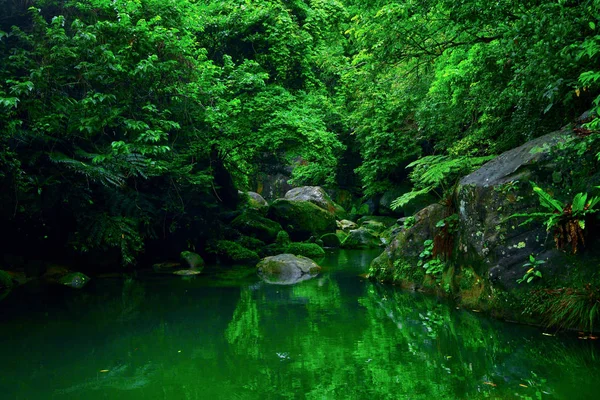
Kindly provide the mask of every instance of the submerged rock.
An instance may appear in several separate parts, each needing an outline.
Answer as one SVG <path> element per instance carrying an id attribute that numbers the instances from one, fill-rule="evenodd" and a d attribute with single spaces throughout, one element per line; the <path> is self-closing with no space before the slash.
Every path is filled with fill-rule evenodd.
<path id="1" fill-rule="evenodd" d="M 83 288 L 90 280 L 90 278 L 82 273 L 78 272 L 72 272 L 58 279 L 58 283 L 70 287 L 74 288 L 79 289 Z"/>
<path id="2" fill-rule="evenodd" d="M 310 259 L 306 257 L 289 254 L 281 254 L 279 255 L 265 258 L 257 264 L 257 273 L 265 282 L 273 284 L 288 285 L 293 284 L 316 277 L 322 268 Z"/>

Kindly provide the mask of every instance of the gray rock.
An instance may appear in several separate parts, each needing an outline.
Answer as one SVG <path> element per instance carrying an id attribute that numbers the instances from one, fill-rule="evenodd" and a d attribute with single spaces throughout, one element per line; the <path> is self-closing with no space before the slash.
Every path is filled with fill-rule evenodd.
<path id="1" fill-rule="evenodd" d="M 264 281 L 271 284 L 288 285 L 293 284 L 316 277 L 321 269 L 314 261 L 306 257 L 289 254 L 281 254 L 275 256 L 263 258 L 257 265 L 257 273 Z"/>
<path id="2" fill-rule="evenodd" d="M 538 211 L 540 206 L 538 197 L 533 192 L 529 181 L 533 181 L 546 187 L 550 185 L 555 167 L 549 155 L 551 149 L 565 139 L 565 131 L 560 131 L 543 136 L 502 154 L 484 165 L 479 169 L 460 180 L 457 192 L 457 201 L 459 216 L 458 249 L 457 259 L 462 264 L 475 266 L 475 270 L 483 276 L 487 275 L 493 285 L 506 289 L 511 289 L 518 286 L 516 281 L 524 275 L 525 271 L 524 265 L 532 253 L 539 260 L 544 260 L 544 279 L 550 278 L 556 270 L 562 268 L 566 262 L 564 254 L 556 249 L 551 233 L 547 233 L 543 225 L 537 222 L 521 226 L 522 219 L 508 219 L 511 214 Z"/>

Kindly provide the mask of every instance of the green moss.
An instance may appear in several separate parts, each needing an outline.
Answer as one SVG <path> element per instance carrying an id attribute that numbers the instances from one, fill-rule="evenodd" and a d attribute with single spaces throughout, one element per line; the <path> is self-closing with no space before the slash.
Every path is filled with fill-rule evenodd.
<path id="1" fill-rule="evenodd" d="M 282 230 L 277 234 L 276 243 L 283 246 L 287 245 L 291 242 L 289 234 L 285 231 Z"/>
<path id="2" fill-rule="evenodd" d="M 225 240 L 221 240 L 212 243 L 207 247 L 207 252 L 216 255 L 220 261 L 227 263 L 254 263 L 258 261 L 259 257 L 257 253 L 244 247 L 237 243 Z"/>
<path id="3" fill-rule="evenodd" d="M 203 267 L 204 265 L 204 261 L 201 256 L 193 252 L 189 251 L 184 251 L 180 253 L 180 258 L 186 262 L 190 268 L 194 269 L 198 269 Z"/>
<path id="4" fill-rule="evenodd" d="M 333 233 L 329 233 L 322 236 L 321 239 L 322 242 L 325 247 L 338 248 L 341 246 L 341 241 L 339 237 L 335 234 Z"/>
<path id="5" fill-rule="evenodd" d="M 278 243 L 275 243 L 265 246 L 259 250 L 259 254 L 261 258 L 278 255 L 278 254 L 282 254 L 286 252 L 286 246 L 283 245 Z"/>
<path id="6" fill-rule="evenodd" d="M 280 222 L 293 240 L 306 240 L 311 236 L 321 236 L 322 234 L 335 232 L 336 228 L 335 218 L 334 214 L 322 209 L 314 204 L 306 201 L 295 201 L 284 199 L 279 199 L 272 203 L 269 209 L 268 216 L 274 220 Z"/>
<path id="7" fill-rule="evenodd" d="M 232 221 L 231 226 L 247 236 L 254 237 L 266 243 L 271 243 L 275 241 L 278 233 L 282 229 L 280 224 L 270 219 L 264 217 L 253 212 L 245 212 Z"/>
<path id="8" fill-rule="evenodd" d="M 291 243 L 285 248 L 285 252 L 290 254 L 299 255 L 311 258 L 317 258 L 324 257 L 325 253 L 322 247 L 321 247 L 315 243 Z"/>
<path id="9" fill-rule="evenodd" d="M 246 236 L 242 236 L 241 238 L 237 240 L 237 243 L 246 248 L 253 251 L 256 251 L 260 249 L 265 246 L 265 243 L 261 240 L 257 239 L 253 237 Z"/>

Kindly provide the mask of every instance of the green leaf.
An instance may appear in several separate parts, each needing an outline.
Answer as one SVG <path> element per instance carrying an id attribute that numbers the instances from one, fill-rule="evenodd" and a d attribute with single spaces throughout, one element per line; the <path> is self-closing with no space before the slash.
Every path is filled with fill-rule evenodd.
<path id="1" fill-rule="evenodd" d="M 594 22 L 592 21 L 590 22 L 589 23 L 589 27 L 593 30 L 597 29 L 596 28 L 596 26 Z"/>
<path id="2" fill-rule="evenodd" d="M 531 276 L 527 279 L 527 283 L 530 283 L 534 278 L 535 277 Z"/>

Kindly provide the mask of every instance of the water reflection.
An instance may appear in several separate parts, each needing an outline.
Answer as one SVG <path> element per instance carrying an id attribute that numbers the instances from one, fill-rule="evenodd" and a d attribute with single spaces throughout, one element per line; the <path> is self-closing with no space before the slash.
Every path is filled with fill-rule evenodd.
<path id="1" fill-rule="evenodd" d="M 202 275 L 189 282 L 172 277 L 140 281 L 110 282 L 68 296 L 62 305 L 55 304 L 41 312 L 5 319 L 0 335 L 3 344 L 0 391 L 8 399 L 282 399 L 403 399 L 466 399 L 471 398 L 592 399 L 600 388 L 595 379 L 600 370 L 597 360 L 597 344 L 565 338 L 544 336 L 537 329 L 501 323 L 470 312 L 459 310 L 435 299 L 373 283 L 359 278 L 374 254 L 363 252 L 336 252 L 323 261 L 323 273 L 314 279 L 292 286 L 268 285 L 241 268 Z"/>

